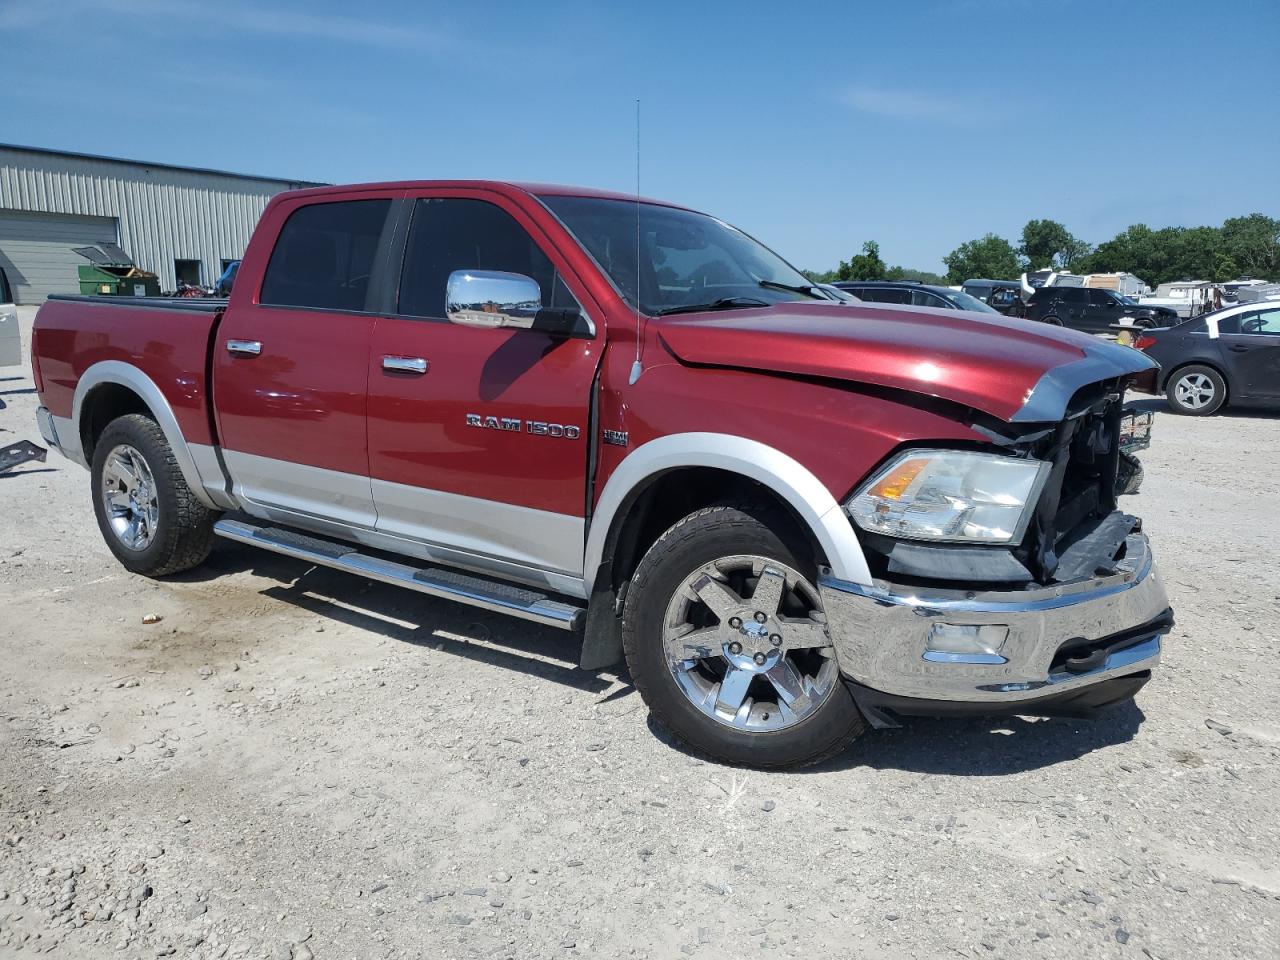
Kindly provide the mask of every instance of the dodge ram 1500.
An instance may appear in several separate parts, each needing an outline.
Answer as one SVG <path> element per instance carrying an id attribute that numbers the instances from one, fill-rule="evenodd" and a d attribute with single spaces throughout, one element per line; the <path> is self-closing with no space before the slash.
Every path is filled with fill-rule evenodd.
<path id="1" fill-rule="evenodd" d="M 105 542 L 127 570 L 154 578 L 200 565 L 217 536 L 583 635 L 582 666 L 593 670 L 622 661 L 654 716 L 693 747 L 719 760 L 774 768 L 818 761 L 903 714 L 1080 713 L 1129 698 L 1149 680 L 1173 618 L 1139 520 L 1117 507 L 1123 389 L 1154 364 L 1139 352 L 1084 335 L 989 314 L 840 302 L 757 241 L 719 220 L 675 205 L 576 188 L 466 181 L 389 183 L 282 193 L 266 209 L 226 301 L 53 297 L 38 311 L 32 350 L 42 436 L 91 473 L 91 498 Z"/>

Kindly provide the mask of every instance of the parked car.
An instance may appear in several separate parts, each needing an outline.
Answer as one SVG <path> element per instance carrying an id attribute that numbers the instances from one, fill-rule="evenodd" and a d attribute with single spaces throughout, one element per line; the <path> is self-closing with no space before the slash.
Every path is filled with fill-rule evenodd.
<path id="1" fill-rule="evenodd" d="M 862 302 L 858 297 L 849 292 L 844 290 L 833 284 L 827 283 L 816 283 L 814 286 L 830 295 L 832 299 L 844 303 L 858 303 Z"/>
<path id="2" fill-rule="evenodd" d="M 1123 387 L 1155 364 L 1140 352 L 1062 330 L 990 323 L 969 313 L 835 303 L 769 249 L 721 221 L 685 208 L 596 191 L 496 183 L 418 182 L 284 192 L 270 201 L 250 242 L 229 301 L 53 297 L 37 313 L 33 351 L 41 433 L 70 459 L 91 469 L 93 507 L 106 544 L 127 571 L 157 578 L 201 565 L 215 536 L 582 635 L 584 670 L 624 661 L 653 717 L 699 751 L 719 760 L 772 768 L 817 762 L 897 714 L 1077 714 L 1132 697 L 1150 678 L 1172 615 L 1139 520 L 1117 507 Z"/>
<path id="3" fill-rule="evenodd" d="M 1133 300 L 1106 289 L 1052 286 L 1039 288 L 1032 294 L 1027 304 L 1027 319 L 1065 327 L 1089 333 L 1108 333 L 1113 324 L 1128 323 L 1143 328 L 1177 323 L 1178 316 L 1174 310 L 1164 307 L 1142 305 Z"/>
<path id="4" fill-rule="evenodd" d="M 0 366 L 20 365 L 22 361 L 21 343 L 17 312 L 12 291 L 5 271 L 0 267 Z"/>
<path id="5" fill-rule="evenodd" d="M 996 312 L 986 304 L 969 294 L 941 286 L 935 286 L 906 281 L 837 281 L 833 285 L 857 297 L 864 302 L 922 306 L 954 310 L 967 310 L 977 312 Z"/>
<path id="6" fill-rule="evenodd" d="M 1173 411 L 1194 416 L 1212 416 L 1226 404 L 1242 406 L 1280 406 L 1280 301 L 1234 305 L 1171 327 L 1146 330 L 1134 345 L 1161 364 L 1152 392 L 1164 393 Z"/>
<path id="7" fill-rule="evenodd" d="M 1025 302 L 1022 296 L 1021 282 L 1016 280 L 1011 281 L 976 279 L 964 281 L 961 288 L 963 292 L 980 300 L 998 312 L 1010 316 L 1021 317 L 1025 316 Z"/>

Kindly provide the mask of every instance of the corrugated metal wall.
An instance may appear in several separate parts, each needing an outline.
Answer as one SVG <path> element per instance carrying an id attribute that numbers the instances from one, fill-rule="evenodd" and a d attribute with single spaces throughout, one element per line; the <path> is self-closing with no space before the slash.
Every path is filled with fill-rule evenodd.
<path id="1" fill-rule="evenodd" d="M 111 217 L 119 219 L 120 243 L 138 265 L 159 275 L 163 290 L 175 289 L 174 259 L 201 260 L 203 281 L 210 285 L 221 272 L 221 260 L 241 258 L 251 234 L 270 197 L 282 191 L 313 184 L 264 179 L 0 146 L 0 209 Z"/>

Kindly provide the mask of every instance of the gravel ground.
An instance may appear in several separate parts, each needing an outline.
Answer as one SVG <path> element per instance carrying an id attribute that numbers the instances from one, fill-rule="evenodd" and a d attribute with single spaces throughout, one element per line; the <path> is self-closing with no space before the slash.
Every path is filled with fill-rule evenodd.
<path id="1" fill-rule="evenodd" d="M 124 573 L 100 541 L 89 502 L 87 473 L 54 455 L 0 480 L 0 956 L 45 952 L 59 957 L 725 957 L 1262 958 L 1280 955 L 1279 803 L 1280 586 L 1280 419 L 1236 413 L 1205 421 L 1159 415 L 1142 493 L 1128 502 L 1152 535 L 1179 621 L 1159 674 L 1136 701 L 1097 720 L 921 720 L 867 738 L 841 759 L 806 773 L 766 774 L 716 766 L 679 751 L 653 726 L 625 675 L 581 673 L 566 636 L 225 543 L 199 572 L 157 583 Z M 0 369 L 3 437 L 35 439 L 35 394 L 26 369 Z"/>

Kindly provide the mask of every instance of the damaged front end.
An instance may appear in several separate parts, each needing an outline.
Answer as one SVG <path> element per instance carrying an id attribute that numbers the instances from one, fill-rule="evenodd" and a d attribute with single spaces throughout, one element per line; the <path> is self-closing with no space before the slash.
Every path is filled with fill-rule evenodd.
<path id="1" fill-rule="evenodd" d="M 1004 455 L 1037 471 L 1035 488 L 1026 485 L 1022 524 L 1002 527 L 1007 543 L 981 543 L 973 536 L 907 537 L 869 531 L 865 516 L 857 519 L 873 583 L 855 584 L 824 576 L 819 581 L 836 655 L 855 697 L 873 724 L 892 723 L 891 714 L 981 713 L 1080 714 L 1132 696 L 1150 677 L 1173 617 L 1139 519 L 1119 508 L 1119 497 L 1134 490 L 1142 475 L 1134 452 L 1149 443 L 1150 417 L 1123 408 L 1124 376 L 1082 387 L 1072 395 L 1061 419 L 1051 424 L 996 423 L 978 418 L 970 424 Z M 939 483 L 925 509 L 948 501 L 947 490 Z M 1007 491 L 984 489 L 990 503 L 999 505 Z M 968 529 L 955 522 L 945 533 Z"/>
<path id="2" fill-rule="evenodd" d="M 1123 408 L 1121 380 L 1086 387 L 1075 396 L 1062 421 L 1052 425 L 1019 425 L 976 422 L 972 426 L 1008 455 L 1048 466 L 1031 518 L 1018 542 L 1008 545 L 933 543 L 862 532 L 872 574 L 922 585 L 959 584 L 1018 584 L 1028 587 L 1070 581 L 1115 568 L 1129 534 L 1141 530 L 1141 521 L 1118 508 L 1118 497 L 1136 492 L 1142 480 L 1142 467 L 1134 453 L 1150 444 L 1151 415 Z"/>

